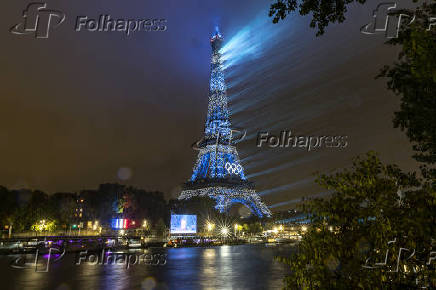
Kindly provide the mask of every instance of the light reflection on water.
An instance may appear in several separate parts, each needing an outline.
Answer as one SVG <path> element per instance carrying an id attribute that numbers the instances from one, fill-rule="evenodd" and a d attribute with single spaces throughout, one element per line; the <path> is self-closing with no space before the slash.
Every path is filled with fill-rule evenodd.
<path id="1" fill-rule="evenodd" d="M 280 289 L 285 271 L 285 266 L 273 261 L 274 255 L 288 255 L 292 249 L 286 246 L 276 247 L 266 247 L 262 245 L 241 245 L 204 248 L 184 248 L 143 250 L 135 253 L 158 253 L 167 254 L 167 264 L 163 266 L 133 265 L 128 269 L 123 265 L 97 265 L 83 264 L 78 266 L 74 264 L 78 259 L 75 254 L 68 254 L 59 262 L 52 264 L 48 273 L 35 273 L 34 268 L 24 269 L 12 269 L 9 264 L 13 260 L 12 256 L 0 256 L 0 264 L 2 284 L 2 289 L 57 289 L 61 290 L 76 289 L 83 289 L 87 290 L 96 289 L 230 289 Z"/>

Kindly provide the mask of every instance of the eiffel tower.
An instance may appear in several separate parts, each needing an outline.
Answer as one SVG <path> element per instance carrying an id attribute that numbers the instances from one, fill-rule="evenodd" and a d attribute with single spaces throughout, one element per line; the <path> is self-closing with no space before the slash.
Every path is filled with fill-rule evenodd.
<path id="1" fill-rule="evenodd" d="M 223 62 L 220 50 L 224 39 L 217 29 L 210 41 L 212 49 L 208 112 L 205 127 L 204 137 L 193 145 L 194 149 L 199 151 L 198 157 L 193 169 L 193 173 L 189 181 L 185 183 L 179 199 L 187 199 L 198 196 L 208 196 L 216 201 L 216 208 L 221 212 L 227 211 L 233 203 L 241 203 L 250 209 L 252 213 L 260 217 L 270 217 L 271 213 L 267 206 L 262 202 L 260 196 L 255 192 L 253 183 L 247 180 L 242 166 L 239 159 L 235 144 L 246 136 L 242 132 L 231 128 L 230 117 L 223 68 Z"/>

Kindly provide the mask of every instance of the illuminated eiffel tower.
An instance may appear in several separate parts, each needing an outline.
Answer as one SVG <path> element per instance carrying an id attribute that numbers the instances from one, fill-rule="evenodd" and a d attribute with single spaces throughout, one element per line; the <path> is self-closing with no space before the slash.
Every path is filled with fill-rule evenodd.
<path id="1" fill-rule="evenodd" d="M 235 144 L 245 136 L 240 131 L 231 129 L 223 68 L 222 56 L 220 50 L 222 46 L 223 38 L 218 29 L 210 40 L 212 48 L 210 83 L 208 112 L 205 127 L 205 133 L 204 137 L 193 145 L 193 148 L 199 151 L 198 158 L 196 163 L 193 169 L 193 173 L 189 181 L 185 183 L 179 199 L 187 199 L 198 196 L 208 196 L 216 200 L 216 208 L 221 212 L 227 211 L 233 203 L 239 203 L 243 204 L 250 209 L 252 213 L 260 217 L 271 216 L 271 213 L 267 206 L 262 202 L 259 195 L 255 192 L 253 183 L 247 180 L 244 174 L 244 170 L 240 162 Z"/>

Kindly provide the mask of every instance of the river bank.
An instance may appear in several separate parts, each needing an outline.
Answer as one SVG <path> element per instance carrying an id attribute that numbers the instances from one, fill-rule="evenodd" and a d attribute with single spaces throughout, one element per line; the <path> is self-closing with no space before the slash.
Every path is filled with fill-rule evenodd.
<path id="1" fill-rule="evenodd" d="M 63 236 L 61 237 L 43 237 L 10 239 L 6 239 L 0 240 L 0 254 L 3 255 L 32 253 L 47 253 L 52 249 L 58 252 L 71 253 L 87 250 L 92 251 L 99 251 L 103 249 L 110 249 L 114 251 L 132 249 L 163 248 L 211 247 L 217 247 L 226 245 L 263 244 L 270 246 L 276 244 L 293 244 L 295 241 L 287 240 L 270 241 L 257 239 L 250 240 L 240 239 L 204 238 L 175 238 L 169 239 L 161 238 L 129 237 L 98 236 L 92 237 L 73 237 Z"/>

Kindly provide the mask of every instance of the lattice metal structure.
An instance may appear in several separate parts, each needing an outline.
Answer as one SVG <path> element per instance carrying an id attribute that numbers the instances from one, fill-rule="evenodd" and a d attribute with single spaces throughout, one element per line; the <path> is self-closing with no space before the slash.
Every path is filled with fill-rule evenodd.
<path id="1" fill-rule="evenodd" d="M 262 202 L 260 196 L 255 192 L 253 183 L 247 180 L 235 146 L 235 144 L 244 137 L 239 130 L 235 130 L 231 128 L 230 115 L 228 108 L 228 99 L 227 99 L 222 57 L 220 50 L 222 46 L 223 38 L 218 29 L 210 40 L 212 48 L 211 68 L 208 111 L 205 126 L 204 137 L 193 145 L 193 148 L 199 151 L 198 157 L 193 169 L 193 173 L 189 181 L 185 183 L 179 199 L 188 199 L 197 196 L 208 196 L 216 200 L 217 203 L 216 208 L 221 212 L 227 211 L 230 207 L 232 203 L 240 203 L 246 206 L 256 215 L 260 217 L 271 216 L 271 213 L 267 206 Z"/>

